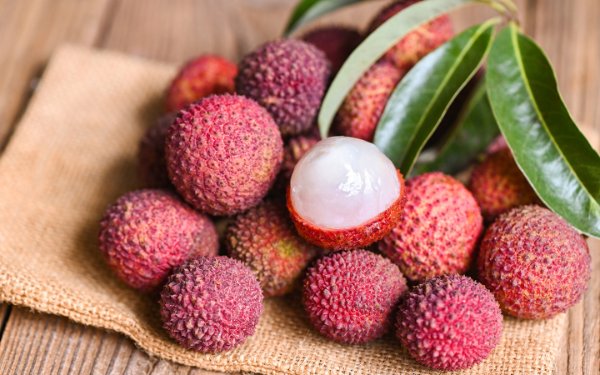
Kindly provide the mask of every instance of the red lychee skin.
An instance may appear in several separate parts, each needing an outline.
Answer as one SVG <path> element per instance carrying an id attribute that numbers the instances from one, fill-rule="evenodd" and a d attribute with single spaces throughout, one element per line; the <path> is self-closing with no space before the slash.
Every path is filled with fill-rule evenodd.
<path id="1" fill-rule="evenodd" d="M 345 99 L 336 116 L 334 123 L 334 128 L 336 132 L 342 135 L 361 139 L 371 142 L 373 138 L 375 130 L 389 98 L 397 84 L 404 74 L 392 64 L 386 61 L 382 61 L 373 65 L 361 78 L 356 84 Z"/>
<path id="2" fill-rule="evenodd" d="M 324 26 L 310 31 L 302 36 L 302 40 L 315 46 L 319 49 L 324 52 L 331 65 L 331 69 L 333 74 L 337 73 L 347 58 L 360 43 L 362 41 L 362 37 L 360 33 L 357 29 L 353 28 L 338 26 Z"/>
<path id="3" fill-rule="evenodd" d="M 283 142 L 277 126 L 266 110 L 250 99 L 241 96 L 227 95 L 210 96 L 188 106 L 179 112 L 168 133 L 166 144 L 167 169 L 172 183 L 185 200 L 197 209 L 212 215 L 230 215 L 241 212 L 258 204 L 270 189 L 279 171 L 283 156 Z"/>
<path id="4" fill-rule="evenodd" d="M 502 313 L 492 294 L 482 285 L 466 276 L 454 275 L 447 275 L 431 279 L 417 286 L 406 294 L 400 305 L 396 321 L 396 335 L 402 344 L 416 361 L 428 367 L 439 370 L 456 370 L 468 368 L 484 360 L 499 343 L 502 335 Z"/>
<path id="5" fill-rule="evenodd" d="M 329 80 L 330 72 L 329 62 L 322 51 L 310 44 L 299 40 L 285 39 L 266 43 L 253 52 L 243 58 L 239 66 L 239 73 L 236 80 L 236 86 L 238 93 L 255 100 L 267 109 L 280 128 L 281 132 L 284 137 L 295 135 L 308 130 L 314 123 Z"/>
<path id="6" fill-rule="evenodd" d="M 478 205 L 470 192 L 456 179 L 438 172 L 433 172 L 414 177 L 407 182 L 406 191 L 406 201 L 400 217 L 394 228 L 379 244 L 380 251 L 394 262 L 408 279 L 415 281 L 421 281 L 440 275 L 466 272 L 472 260 L 476 245 L 483 228 L 483 222 Z"/>
<path id="7" fill-rule="evenodd" d="M 228 255 L 235 259 L 239 259 L 253 271 L 262 287 L 265 297 L 284 295 L 292 291 L 298 279 L 310 260 L 316 255 L 318 249 L 304 241 L 296 232 L 285 208 L 271 202 L 265 202 L 242 214 L 238 215 L 228 227 L 224 237 Z"/>
<path id="8" fill-rule="evenodd" d="M 216 353 L 226 351 L 238 346 L 254 333 L 263 309 L 263 296 L 260 287 L 251 270 L 239 261 L 222 256 L 215 257 L 199 257 L 191 260 L 174 271 L 169 277 L 161 293 L 160 310 L 163 326 L 171 338 L 185 348 L 204 353 Z"/>
<path id="9" fill-rule="evenodd" d="M 531 187 L 514 160 L 510 150 L 506 147 L 487 155 L 483 162 L 478 165 L 473 169 L 468 186 L 481 208 L 484 218 L 489 222 L 493 221 L 498 215 L 515 207 L 531 204 L 540 203 L 539 199 L 534 191 Z"/>
<path id="10" fill-rule="evenodd" d="M 214 225 L 207 217 L 195 211 L 170 192 L 163 190 L 144 189 L 131 192 L 124 195 L 108 208 L 100 222 L 99 247 L 107 262 L 120 279 L 133 288 L 144 291 L 152 291 L 164 281 L 172 268 L 180 265 L 192 256 L 215 256 L 218 250 L 218 239 Z"/>
<path id="11" fill-rule="evenodd" d="M 169 127 L 175 118 L 175 113 L 170 113 L 160 117 L 153 126 L 148 129 L 140 142 L 138 149 L 138 175 L 140 182 L 144 187 L 151 188 L 167 188 L 171 186 L 167 171 L 165 156 L 165 141 Z"/>
<path id="12" fill-rule="evenodd" d="M 359 344 L 369 342 L 382 336 L 389 330 L 395 308 L 401 296 L 407 289 L 405 280 L 398 268 L 382 256 L 363 250 L 348 251 L 333 253 L 319 259 L 307 272 L 303 285 L 303 302 L 305 310 L 312 325 L 319 333 L 336 342 L 348 344 Z"/>
<path id="13" fill-rule="evenodd" d="M 451 39 L 454 33 L 450 18 L 446 15 L 442 15 L 410 32 L 394 46 L 386 52 L 383 58 L 393 63 L 400 69 L 404 71 L 408 70 L 426 55 L 444 43 Z M 372 20 L 367 32 L 369 34 L 390 18 L 399 12 L 412 5 L 419 2 L 421 0 L 401 0 L 393 3 L 386 7 Z"/>
<path id="14" fill-rule="evenodd" d="M 202 55 L 186 63 L 181 69 L 168 88 L 166 95 L 166 111 L 169 112 L 177 111 L 190 104 L 204 97 L 214 94 L 234 93 L 235 87 L 234 81 L 237 74 L 237 66 L 233 63 L 222 57 L 214 55 Z"/>
<path id="15" fill-rule="evenodd" d="M 527 319 L 546 319 L 565 311 L 579 301 L 587 286 L 591 275 L 589 249 L 584 238 L 568 225 L 562 218 L 543 207 L 532 205 L 515 208 L 499 216 L 487 230 L 481 244 L 477 264 L 479 280 L 495 295 L 503 311 L 518 318 Z"/>
<path id="16" fill-rule="evenodd" d="M 387 235 L 392 229 L 400 217 L 405 201 L 405 190 L 404 179 L 400 172 L 401 171 L 397 171 L 398 180 L 400 185 L 400 195 L 386 210 L 362 225 L 356 227 L 344 229 L 328 229 L 319 227 L 301 217 L 294 209 L 289 186 L 287 192 L 287 207 L 293 222 L 298 232 L 306 241 L 315 245 L 325 250 L 334 251 L 356 249 L 366 247 L 378 241 Z"/>

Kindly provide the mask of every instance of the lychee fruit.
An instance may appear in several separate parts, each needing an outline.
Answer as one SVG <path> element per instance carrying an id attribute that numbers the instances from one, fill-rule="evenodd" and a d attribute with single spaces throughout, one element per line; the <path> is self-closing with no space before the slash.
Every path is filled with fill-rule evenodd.
<path id="1" fill-rule="evenodd" d="M 396 86 L 404 74 L 392 64 L 386 61 L 382 61 L 371 66 L 354 86 L 343 102 L 336 116 L 334 123 L 334 130 L 341 135 L 358 138 L 371 142 L 374 136 L 375 130 L 389 98 Z"/>
<path id="2" fill-rule="evenodd" d="M 431 279 L 410 290 L 401 301 L 396 321 L 396 335 L 402 344 L 416 361 L 430 368 L 438 370 L 456 370 L 468 368 L 484 360 L 500 342 L 502 333 L 502 313 L 492 294 L 481 284 L 465 276 L 455 275 L 447 275 Z"/>
<path id="3" fill-rule="evenodd" d="M 166 156 L 168 173 L 174 186 L 184 199 L 198 210 L 213 215 L 229 215 L 241 212 L 258 204 L 266 194 L 277 176 L 283 157 L 283 142 L 277 126 L 266 110 L 252 100 L 241 96 L 225 94 L 207 97 L 182 109 L 170 127 L 166 142 Z"/>
<path id="4" fill-rule="evenodd" d="M 358 30 L 354 28 L 339 26 L 324 26 L 312 30 L 302 36 L 302 40 L 315 46 L 319 49 L 324 52 L 331 65 L 331 69 L 333 74 L 337 73 L 347 58 L 362 40 L 362 36 Z"/>
<path id="5" fill-rule="evenodd" d="M 365 250 L 355 250 L 333 253 L 318 259 L 314 265 L 309 268 L 303 286 L 303 302 L 305 310 L 312 325 L 319 333 L 336 342 L 348 344 L 357 344 L 369 342 L 384 335 L 390 327 L 394 311 L 401 296 L 407 289 L 405 281 L 399 269 L 388 260 L 381 256 Z"/>
<path id="6" fill-rule="evenodd" d="M 500 214 L 518 206 L 539 203 L 539 199 L 514 160 L 510 150 L 506 146 L 491 154 L 487 155 L 485 159 L 473 169 L 468 186 L 481 208 L 484 218 L 488 221 L 492 221 Z"/>
<path id="7" fill-rule="evenodd" d="M 317 249 L 298 236 L 290 220 L 286 208 L 271 202 L 265 202 L 239 215 L 229 224 L 224 237 L 228 255 L 243 262 L 254 272 L 263 290 L 265 297 L 278 296 L 292 291 L 298 279 L 310 260 L 316 255 Z"/>
<path id="8" fill-rule="evenodd" d="M 435 49 L 453 37 L 453 28 L 450 18 L 446 15 L 442 15 L 422 25 L 411 31 L 394 46 L 387 51 L 383 58 L 393 63 L 400 69 L 404 71 L 408 70 L 422 58 Z M 399 12 L 412 5 L 419 2 L 421 0 L 400 0 L 394 2 L 380 11 L 377 15 L 371 22 L 367 32 L 369 34 L 390 18 Z"/>
<path id="9" fill-rule="evenodd" d="M 291 177 L 294 169 L 299 160 L 316 144 L 320 141 L 319 137 L 307 135 L 300 135 L 289 139 L 284 149 L 283 161 L 280 174 L 288 181 Z"/>
<path id="10" fill-rule="evenodd" d="M 483 227 L 483 222 L 479 207 L 472 195 L 461 183 L 454 178 L 438 172 L 433 172 L 414 177 L 406 183 L 406 202 L 400 218 L 390 233 L 379 244 L 380 251 L 394 262 L 408 279 L 415 281 L 421 281 L 440 275 L 466 272 L 471 263 L 477 242 Z"/>
<path id="11" fill-rule="evenodd" d="M 217 254 L 218 248 L 217 234 L 213 223 L 205 216 L 193 210 L 172 193 L 162 190 L 145 189 L 131 192 L 124 195 L 107 209 L 100 223 L 99 240 L 99 248 L 109 265 L 121 280 L 133 288 L 144 291 L 151 291 L 163 282 L 172 268 L 180 265 L 192 256 L 213 256 Z"/>
<path id="12" fill-rule="evenodd" d="M 404 201 L 404 181 L 402 175 L 388 158 L 371 143 L 351 137 L 332 137 L 321 141 L 311 148 L 298 163 L 294 169 L 288 190 L 287 205 L 293 221 L 300 235 L 309 242 L 329 250 L 343 250 L 365 247 L 379 240 L 389 232 L 398 220 Z"/>
<path id="13" fill-rule="evenodd" d="M 190 104 L 204 97 L 214 94 L 230 93 L 234 92 L 234 81 L 237 74 L 237 65 L 222 57 L 214 55 L 202 55 L 186 63 L 181 69 L 171 83 L 166 94 L 166 108 L 167 112 L 177 111 Z"/>
<path id="14" fill-rule="evenodd" d="M 281 132 L 284 137 L 298 134 L 308 130 L 313 125 L 328 83 L 330 74 L 329 63 L 323 52 L 311 44 L 298 40 L 284 39 L 266 43 L 253 52 L 243 58 L 239 66 L 239 73 L 236 80 L 236 86 L 238 93 L 255 100 L 267 109 L 280 128 Z"/>
<path id="15" fill-rule="evenodd" d="M 148 128 L 140 142 L 138 149 L 138 176 L 141 183 L 144 187 L 151 188 L 167 188 L 171 186 L 167 171 L 165 156 L 165 141 L 169 127 L 175 118 L 175 113 L 170 113 L 160 117 L 152 127 Z"/>
<path id="16" fill-rule="evenodd" d="M 529 319 L 546 319 L 565 311 L 580 300 L 590 279 L 590 258 L 589 249 L 585 239 L 556 214 L 540 206 L 531 205 L 515 208 L 499 216 L 487 230 L 481 244 L 477 264 L 479 280 L 493 293 L 505 312 L 518 318 Z"/>
<path id="17" fill-rule="evenodd" d="M 247 337 L 253 335 L 263 310 L 263 295 L 259 284 L 251 270 L 240 261 L 222 256 L 215 257 L 199 257 L 191 260 L 175 270 L 169 277 L 161 293 L 160 302 L 160 313 L 164 327 L 170 337 L 185 348 L 204 353 L 216 353 L 229 350 L 243 343 Z"/>

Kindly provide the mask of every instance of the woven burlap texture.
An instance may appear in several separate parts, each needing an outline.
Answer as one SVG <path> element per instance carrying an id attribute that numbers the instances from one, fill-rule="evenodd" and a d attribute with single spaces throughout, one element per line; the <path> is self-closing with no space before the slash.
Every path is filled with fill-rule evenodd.
<path id="1" fill-rule="evenodd" d="M 368 345 L 344 346 L 327 341 L 312 331 L 307 324 L 300 305 L 294 297 L 267 300 L 256 334 L 235 350 L 218 355 L 205 355 L 185 350 L 168 339 L 160 326 L 155 298 L 142 295 L 118 282 L 100 257 L 96 241 L 99 219 L 107 205 L 124 192 L 135 188 L 135 157 L 138 141 L 144 130 L 161 111 L 161 94 L 175 71 L 173 67 L 112 53 L 67 46 L 57 51 L 49 64 L 40 85 L 0 161 L 0 300 L 11 304 L 27 306 L 37 311 L 65 316 L 79 323 L 120 332 L 130 337 L 138 346 L 152 355 L 184 364 L 219 371 L 249 371 L 270 374 L 428 374 L 432 372 L 414 362 L 391 336 Z M 536 322 L 505 318 L 502 342 L 487 360 L 463 373 L 468 374 L 552 374 L 559 341 L 564 333 L 566 317 L 562 315 L 551 320 Z"/>

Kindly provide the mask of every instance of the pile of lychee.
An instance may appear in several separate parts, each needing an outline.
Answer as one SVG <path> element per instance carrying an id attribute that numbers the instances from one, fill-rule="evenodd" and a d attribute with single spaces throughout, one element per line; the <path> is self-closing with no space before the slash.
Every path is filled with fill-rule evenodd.
<path id="1" fill-rule="evenodd" d="M 139 178 L 146 188 L 125 194 L 108 208 L 100 224 L 99 247 L 109 265 L 124 283 L 145 293 L 159 292 L 160 312 L 165 332 L 183 347 L 205 353 L 216 353 L 236 347 L 254 333 L 263 309 L 263 299 L 294 293 L 300 294 L 308 321 L 322 336 L 342 344 L 365 344 L 392 331 L 414 359 L 428 367 L 445 370 L 465 369 L 485 359 L 502 338 L 502 312 L 521 319 L 547 319 L 566 310 L 580 299 L 590 277 L 590 255 L 585 239 L 558 216 L 543 206 L 516 165 L 506 144 L 499 138 L 474 169 L 467 187 L 451 176 L 436 171 L 405 180 L 402 172 L 370 141 L 389 95 L 405 73 L 422 57 L 452 36 L 450 21 L 445 15 L 410 33 L 364 74 L 345 100 L 335 119 L 335 136 L 320 140 L 315 122 L 323 96 L 334 74 L 364 35 L 348 27 L 324 27 L 306 34 L 303 39 L 282 39 L 266 43 L 243 58 L 238 66 L 216 55 L 200 56 L 183 67 L 166 92 L 166 114 L 146 133 L 139 147 Z M 373 21 L 367 33 L 413 1 L 400 1 L 383 10 Z"/>

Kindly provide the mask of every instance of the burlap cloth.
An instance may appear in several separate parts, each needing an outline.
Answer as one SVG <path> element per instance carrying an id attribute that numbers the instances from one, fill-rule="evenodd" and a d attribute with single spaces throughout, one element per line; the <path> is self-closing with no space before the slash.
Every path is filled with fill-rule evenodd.
<path id="1" fill-rule="evenodd" d="M 65 316 L 79 323 L 117 331 L 131 337 L 138 346 L 152 355 L 188 365 L 219 371 L 250 371 L 269 374 L 426 374 L 433 373 L 413 361 L 391 336 L 363 346 L 343 346 L 325 340 L 311 330 L 304 319 L 299 303 L 292 297 L 268 300 L 256 334 L 238 349 L 218 355 L 204 355 L 185 350 L 169 340 L 161 329 L 154 298 L 141 295 L 118 282 L 100 258 L 96 241 L 98 222 L 105 207 L 119 195 L 135 187 L 135 156 L 138 140 L 144 129 L 160 111 L 160 96 L 175 71 L 174 67 L 132 58 L 113 53 L 95 51 L 74 47 L 63 47 L 52 58 L 41 83 L 0 162 L 0 300 L 11 304 L 27 306 L 38 311 Z M 535 322 L 505 318 L 503 340 L 486 361 L 463 373 L 471 374 L 552 374 L 559 342 L 564 332 L 566 317 L 562 315 L 552 320 Z"/>

